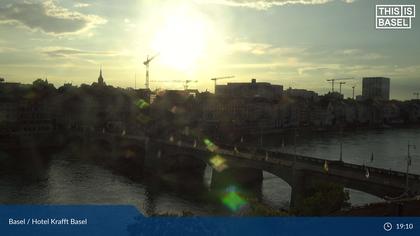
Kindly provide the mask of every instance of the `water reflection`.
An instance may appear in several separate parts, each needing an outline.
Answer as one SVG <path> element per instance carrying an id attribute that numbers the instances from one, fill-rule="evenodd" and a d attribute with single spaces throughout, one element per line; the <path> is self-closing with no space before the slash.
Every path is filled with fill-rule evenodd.
<path id="1" fill-rule="evenodd" d="M 410 140 L 414 144 L 419 142 L 420 138 L 420 129 L 391 129 L 387 130 L 361 131 L 352 131 L 344 132 L 342 137 L 343 147 L 343 161 L 361 165 L 364 163 L 369 166 L 400 171 L 405 171 L 407 152 L 407 145 Z M 336 133 L 325 133 L 322 135 L 301 135 L 297 140 L 297 153 L 304 155 L 308 155 L 321 158 L 333 160 L 339 160 L 340 147 L 339 143 L 340 135 Z M 418 150 L 412 154 L 413 164 L 411 168 L 412 173 L 420 174 L 420 156 Z M 284 149 L 289 152 L 293 152 L 293 145 L 289 143 Z M 271 148 L 279 149 L 280 145 L 273 144 Z M 374 159 L 371 163 L 371 154 L 374 153 Z"/>
<path id="2" fill-rule="evenodd" d="M 131 204 L 148 214 L 190 212 L 197 215 L 205 215 L 230 214 L 211 188 L 212 167 L 206 166 L 203 178 L 192 181 L 173 181 L 177 178 L 191 180 L 191 178 L 179 176 L 175 173 L 169 173 L 160 180 L 144 178 L 139 170 L 123 160 L 120 164 L 111 168 L 101 159 L 92 159 L 80 153 L 87 153 L 76 146 L 72 146 L 58 152 L 46 153 L 31 152 L 10 154 L 0 153 L 0 202 L 6 204 Z M 420 130 L 403 129 L 399 130 L 369 131 L 359 131 L 343 134 L 343 161 L 360 164 L 365 161 L 366 165 L 404 171 L 407 143 L 409 139 L 414 143 L 420 141 Z M 291 188 L 285 181 L 271 174 L 263 172 L 263 184 L 255 189 L 250 188 L 245 191 L 254 198 L 277 208 L 288 209 L 291 193 Z M 304 155 L 308 155 L 337 160 L 339 156 L 339 146 L 337 134 L 327 134 L 312 136 L 300 135 L 298 139 L 297 152 Z M 380 201 L 381 199 L 356 190 L 350 190 L 351 202 L 356 205 Z M 293 145 L 289 139 L 285 139 L 285 147 L 281 147 L 283 138 L 274 136 L 264 138 L 267 145 L 274 149 L 280 149 L 293 152 Z M 417 149 L 412 156 L 413 161 L 412 172 L 420 175 L 420 159 Z M 372 151 L 374 155 L 374 161 L 370 161 Z"/>

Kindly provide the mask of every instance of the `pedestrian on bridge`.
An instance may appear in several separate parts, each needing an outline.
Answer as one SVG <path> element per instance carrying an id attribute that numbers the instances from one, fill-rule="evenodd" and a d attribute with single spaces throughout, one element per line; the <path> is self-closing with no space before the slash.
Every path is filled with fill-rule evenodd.
<path id="1" fill-rule="evenodd" d="M 234 146 L 234 153 L 236 154 L 240 153 L 239 152 L 236 146 Z"/>

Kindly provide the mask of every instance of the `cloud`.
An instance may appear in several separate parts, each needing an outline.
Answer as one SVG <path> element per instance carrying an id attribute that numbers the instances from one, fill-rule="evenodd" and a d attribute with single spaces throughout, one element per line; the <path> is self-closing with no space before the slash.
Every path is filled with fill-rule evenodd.
<path id="1" fill-rule="evenodd" d="M 123 50 L 121 51 L 98 51 L 82 50 L 74 48 L 64 47 L 44 47 L 42 48 L 36 48 L 37 52 L 45 56 L 47 60 L 51 61 L 51 60 L 56 62 L 60 61 L 66 64 L 70 62 L 80 65 L 84 65 L 87 63 L 97 65 L 99 61 L 103 61 L 108 59 L 113 60 L 116 58 L 125 57 L 129 57 L 129 52 Z"/>
<path id="2" fill-rule="evenodd" d="M 305 48 L 283 47 L 277 47 L 273 45 L 265 43 L 259 43 L 243 41 L 236 41 L 230 44 L 229 45 L 229 49 L 230 53 L 237 53 L 235 52 L 244 53 L 249 53 L 255 55 L 270 55 L 283 56 L 294 55 L 305 52 Z"/>
<path id="3" fill-rule="evenodd" d="M 1 47 L 0 45 L 0 53 L 14 52 L 19 51 L 15 48 L 9 47 Z"/>
<path id="4" fill-rule="evenodd" d="M 77 8 L 83 8 L 88 7 L 91 5 L 87 3 L 77 3 L 73 6 Z"/>
<path id="5" fill-rule="evenodd" d="M 83 56 L 100 56 L 102 57 L 107 56 L 109 56 L 107 57 L 124 55 L 123 53 L 115 51 L 88 51 L 71 48 L 61 47 L 46 47 L 48 48 L 43 48 L 39 49 L 42 53 L 50 57 L 59 58 L 73 58 Z"/>
<path id="6" fill-rule="evenodd" d="M 352 58 L 362 60 L 373 60 L 386 59 L 387 57 L 383 55 L 378 53 L 368 52 L 364 51 L 360 49 L 347 49 L 343 50 L 340 50 L 335 52 L 335 54 L 348 59 L 348 58 Z"/>
<path id="7" fill-rule="evenodd" d="M 252 8 L 260 10 L 265 10 L 272 7 L 277 6 L 292 5 L 296 4 L 307 5 L 314 5 L 323 4 L 334 1 L 336 0 L 197 0 L 197 1 L 202 3 L 217 4 L 238 7 L 245 7 Z M 355 1 L 356 0 L 340 0 L 343 2 L 347 3 L 351 3 Z"/>
<path id="8" fill-rule="evenodd" d="M 272 47 L 270 44 L 259 43 L 243 42 L 236 42 L 232 44 L 231 43 L 230 48 L 231 52 L 250 53 L 256 55 L 258 55 L 267 54 L 269 49 Z"/>
<path id="9" fill-rule="evenodd" d="M 29 2 L 27 1 L 19 3 L 13 3 L 6 6 L 7 7 L 0 8 L 0 23 L 8 23 L 19 24 L 33 30 L 40 30 L 46 33 L 55 35 L 72 34 L 77 34 L 88 30 L 99 24 L 104 24 L 107 20 L 95 15 L 87 15 L 77 12 L 71 11 L 65 8 L 58 6 L 54 0 L 48 0 L 41 3 L 37 2 Z"/>

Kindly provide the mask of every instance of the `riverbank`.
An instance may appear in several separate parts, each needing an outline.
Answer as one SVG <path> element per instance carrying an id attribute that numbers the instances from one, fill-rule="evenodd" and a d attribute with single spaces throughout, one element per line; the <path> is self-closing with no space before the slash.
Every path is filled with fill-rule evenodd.
<path id="1" fill-rule="evenodd" d="M 405 216 L 418 217 L 420 213 L 420 195 L 415 198 L 410 199 L 392 202 L 376 203 L 366 205 L 358 207 L 353 207 L 347 210 L 340 211 L 333 216 L 368 216 L 373 217 L 378 216 L 376 217 L 383 216 Z"/>

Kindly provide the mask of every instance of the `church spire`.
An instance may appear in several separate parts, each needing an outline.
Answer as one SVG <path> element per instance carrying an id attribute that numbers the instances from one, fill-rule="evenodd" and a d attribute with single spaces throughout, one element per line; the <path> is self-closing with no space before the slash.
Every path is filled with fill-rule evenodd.
<path id="1" fill-rule="evenodd" d="M 100 72 L 98 80 L 98 84 L 101 85 L 105 85 L 104 80 L 102 74 L 102 64 L 100 67 Z"/>

